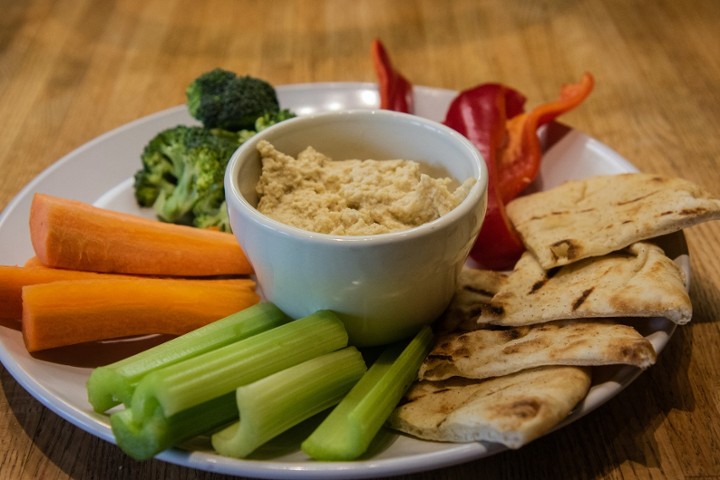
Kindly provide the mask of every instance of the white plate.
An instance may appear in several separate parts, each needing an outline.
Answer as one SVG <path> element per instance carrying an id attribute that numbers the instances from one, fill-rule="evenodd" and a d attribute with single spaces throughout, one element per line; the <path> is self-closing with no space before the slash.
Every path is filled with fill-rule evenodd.
<path id="1" fill-rule="evenodd" d="M 147 215 L 136 206 L 133 198 L 131 177 L 140 165 L 139 157 L 145 143 L 161 129 L 179 124 L 194 123 L 182 105 L 141 119 L 101 136 L 72 152 L 50 167 L 25 187 L 7 207 L 0 218 L 0 265 L 23 264 L 33 253 L 30 243 L 27 222 L 32 194 L 39 192 L 90 202 L 107 208 Z M 265 478 L 369 478 L 428 470 L 481 458 L 505 450 L 502 446 L 482 443 L 452 444 L 428 442 L 383 431 L 369 455 L 358 461 L 329 463 L 309 461 L 298 449 L 298 440 L 311 426 L 305 425 L 271 442 L 251 459 L 241 461 L 213 455 L 206 442 L 201 439 L 186 447 L 192 450 L 172 449 L 157 456 L 161 460 L 198 469 L 235 475 Z M 45 406 L 73 424 L 109 442 L 114 442 L 107 416 L 94 413 L 86 399 L 85 384 L 91 369 L 75 361 L 85 353 L 49 358 L 31 357 L 25 349 L 19 331 L 0 326 L 0 360 L 17 381 Z M 538 188 L 549 188 L 566 180 L 600 174 L 614 174 L 637 170 L 630 163 L 606 146 L 580 132 L 558 125 L 544 131 L 544 139 L 549 149 L 544 158 Z M 281 104 L 301 114 L 335 109 L 376 107 L 378 100 L 375 85 L 360 83 L 327 83 L 277 87 Z M 588 396 L 559 428 L 581 417 L 613 397 L 636 377 L 639 371 L 629 367 L 607 367 L 599 370 Z M 416 87 L 416 114 L 441 122 L 454 91 Z M 649 338 L 659 353 L 672 335 L 674 325 L 663 319 L 640 321 L 640 331 Z M 689 263 L 682 235 L 670 238 L 669 247 L 689 279 Z"/>

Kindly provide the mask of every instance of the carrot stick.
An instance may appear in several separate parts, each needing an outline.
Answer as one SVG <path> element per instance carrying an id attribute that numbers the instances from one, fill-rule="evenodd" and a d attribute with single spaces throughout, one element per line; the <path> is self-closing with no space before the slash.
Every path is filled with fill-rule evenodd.
<path id="1" fill-rule="evenodd" d="M 140 274 L 162 276 L 195 276 L 248 274 L 253 270 L 233 234 L 160 222 L 124 213 L 107 210 L 84 203 L 43 194 L 36 194 L 33 199 L 30 215 L 30 233 L 35 254 L 44 266 L 111 273 Z"/>
<path id="2" fill-rule="evenodd" d="M 22 290 L 22 332 L 26 347 L 31 352 L 73 344 L 147 334 L 161 334 L 180 335 L 259 302 L 259 297 L 254 290 L 255 282 L 250 279 L 218 280 L 201 280 L 138 278 L 119 278 L 96 280 L 69 280 L 25 286 Z"/>
<path id="3" fill-rule="evenodd" d="M 67 280 L 93 280 L 129 278 L 139 278 L 129 275 L 111 274 L 46 267 L 40 265 L 36 266 L 27 266 L 37 264 L 33 263 L 26 263 L 24 267 L 16 266 L 0 266 L 0 320 L 16 320 L 20 322 L 22 314 L 22 290 L 23 286 Z M 200 281 L 213 282 L 234 281 L 238 279 L 204 279 Z M 247 279 L 240 279 L 246 283 Z"/>
<path id="4" fill-rule="evenodd" d="M 0 266 L 0 316 L 0 320 L 16 320 L 20 322 L 22 314 L 22 290 L 24 286 L 64 280 L 103 279 L 122 277 L 121 275 L 105 274 L 83 271 L 59 269 L 44 267 Z"/>

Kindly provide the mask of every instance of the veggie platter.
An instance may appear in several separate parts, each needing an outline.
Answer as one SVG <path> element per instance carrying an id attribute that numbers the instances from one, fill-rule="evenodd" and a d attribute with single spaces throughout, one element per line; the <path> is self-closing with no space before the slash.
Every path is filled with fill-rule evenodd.
<path id="1" fill-rule="evenodd" d="M 6 208 L 0 220 L 0 259 L 4 265 L 23 264 L 33 253 L 26 225 L 33 193 L 40 192 L 83 201 L 114 210 L 152 217 L 152 213 L 137 206 L 132 192 L 132 176 L 144 145 L 158 131 L 182 123 L 194 123 L 183 106 L 156 113 L 116 129 L 80 147 L 55 163 L 24 188 Z M 313 428 L 311 420 L 270 441 L 247 459 L 239 460 L 219 456 L 213 452 L 205 437 L 159 454 L 158 459 L 192 468 L 240 476 L 267 478 L 370 478 L 430 470 L 482 458 L 505 449 L 501 445 L 480 443 L 455 444 L 423 441 L 383 429 L 366 455 L 353 462 L 311 462 L 299 449 L 299 443 Z M 87 359 L 100 351 L 80 351 L 76 357 L 56 358 L 28 354 L 19 331 L 0 326 L 0 360 L 15 379 L 47 408 L 78 427 L 109 442 L 114 442 L 108 417 L 94 412 L 88 402 L 85 385 L 92 369 L 87 364 Z M 636 171 L 634 166 L 602 143 L 580 132 L 553 122 L 540 131 L 544 157 L 534 188 L 545 190 L 571 179 Z M 322 111 L 355 108 L 378 108 L 379 98 L 377 85 L 366 83 L 324 83 L 277 86 L 280 103 L 300 115 Z M 602 368 L 594 378 L 589 394 L 559 428 L 582 417 L 613 397 L 634 380 L 640 371 L 631 367 L 614 366 Z M 455 91 L 414 86 L 414 114 L 442 122 L 449 105 L 457 95 Z M 638 329 L 651 343 L 659 354 L 673 334 L 674 325 L 666 319 L 652 318 L 643 321 Z M 689 259 L 682 234 L 670 238 L 666 249 L 689 279 Z M 123 342 L 108 342 L 105 347 L 124 348 Z"/>

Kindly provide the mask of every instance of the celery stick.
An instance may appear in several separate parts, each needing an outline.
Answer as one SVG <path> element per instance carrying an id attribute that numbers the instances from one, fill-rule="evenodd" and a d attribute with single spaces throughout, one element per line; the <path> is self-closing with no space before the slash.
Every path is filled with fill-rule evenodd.
<path id="1" fill-rule="evenodd" d="M 237 418 L 237 406 L 235 402 L 235 390 L 239 387 L 310 359 L 346 347 L 348 339 L 344 326 L 333 312 L 319 311 L 307 317 L 279 326 L 246 339 L 163 368 L 146 375 L 137 385 L 129 407 L 110 416 L 111 424 L 118 446 L 130 456 L 139 459 L 148 458 L 186 439 L 211 430 Z M 227 398 L 233 406 L 229 411 Z"/>
<path id="2" fill-rule="evenodd" d="M 252 336 L 261 332 L 280 325 L 291 319 L 271 303 L 260 303 L 152 348 L 109 365 L 96 368 L 92 373 L 87 383 L 88 399 L 95 411 L 102 413 L 121 403 L 128 404 L 136 385 L 142 377 L 158 369 Z"/>
<path id="3" fill-rule="evenodd" d="M 134 422 L 131 410 L 127 409 L 113 413 L 110 417 L 112 430 L 118 445 L 130 456 L 136 460 L 146 460 L 167 449 L 199 435 L 213 431 L 237 419 L 238 411 L 234 391 L 178 413 L 169 417 L 165 417 L 160 413 L 151 417 L 141 424 Z"/>
<path id="4" fill-rule="evenodd" d="M 144 417 L 153 415 L 159 404 L 163 415 L 167 417 L 232 391 L 238 387 L 304 361 L 346 346 L 348 339 L 347 332 L 335 313 L 328 311 L 319 311 L 311 315 L 274 328 L 251 337 L 163 368 L 146 375 L 138 384 L 132 397 L 130 406 L 136 422 L 142 423 Z"/>
<path id="5" fill-rule="evenodd" d="M 301 445 L 302 450 L 313 459 L 322 460 L 353 460 L 364 453 L 407 389 L 416 378 L 419 367 L 431 348 L 433 336 L 430 327 L 425 327 L 409 342 L 402 342 L 386 348 L 365 374 L 349 393 L 307 439 Z"/>
<path id="6" fill-rule="evenodd" d="M 240 420 L 212 435 L 212 446 L 222 455 L 240 458 L 247 456 L 264 443 L 304 420 L 338 403 L 367 370 L 361 354 L 353 346 L 309 360 L 303 363 L 281 371 L 255 382 L 238 388 L 236 392 L 237 406 L 240 413 Z"/>

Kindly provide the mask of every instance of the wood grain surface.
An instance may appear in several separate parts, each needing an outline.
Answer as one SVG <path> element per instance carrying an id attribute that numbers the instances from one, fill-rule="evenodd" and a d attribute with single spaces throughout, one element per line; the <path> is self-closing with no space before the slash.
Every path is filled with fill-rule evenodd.
<path id="1" fill-rule="evenodd" d="M 3 0 L 0 23 L 0 207 L 5 208 L 28 182 L 64 155 L 101 134 L 140 117 L 183 103 L 185 86 L 199 74 L 217 66 L 267 79 L 277 85 L 308 82 L 375 81 L 369 54 L 371 39 L 381 37 L 399 68 L 416 84 L 460 90 L 484 82 L 503 82 L 523 92 L 532 104 L 555 97 L 560 85 L 578 79 L 583 71 L 593 72 L 597 85 L 589 100 L 561 120 L 607 144 L 644 171 L 685 177 L 720 195 L 720 2 L 713 0 L 506 0 L 428 1 L 344 0 L 207 1 L 167 0 L 120 1 L 66 0 Z M 720 223 L 707 223 L 685 231 L 691 254 L 693 321 L 678 330 L 656 364 L 616 397 L 578 422 L 515 451 L 455 466 L 396 478 L 403 479 L 720 479 Z M 226 477 L 156 461 L 134 462 L 116 448 L 61 419 L 20 387 L 4 368 L 0 368 L 0 479 L 218 479 Z"/>

